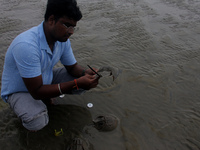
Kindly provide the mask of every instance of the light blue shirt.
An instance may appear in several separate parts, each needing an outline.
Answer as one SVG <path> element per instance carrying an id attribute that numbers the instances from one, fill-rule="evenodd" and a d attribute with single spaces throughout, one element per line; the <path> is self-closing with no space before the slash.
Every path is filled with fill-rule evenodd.
<path id="1" fill-rule="evenodd" d="M 39 26 L 34 27 L 29 30 L 22 33 L 15 38 L 8 49 L 5 58 L 4 67 L 2 77 L 1 96 L 5 102 L 10 94 L 18 92 L 26 92 L 28 91 L 21 77 L 28 78 L 32 78 L 41 75 L 43 80 L 43 84 L 51 84 L 53 77 L 53 68 L 58 61 L 60 60 L 63 65 L 72 65 L 77 63 L 72 50 L 71 45 L 69 38 L 66 42 L 58 42 L 58 41 L 54 44 L 53 53 L 50 49 L 47 43 L 43 28 L 43 21 Z"/>

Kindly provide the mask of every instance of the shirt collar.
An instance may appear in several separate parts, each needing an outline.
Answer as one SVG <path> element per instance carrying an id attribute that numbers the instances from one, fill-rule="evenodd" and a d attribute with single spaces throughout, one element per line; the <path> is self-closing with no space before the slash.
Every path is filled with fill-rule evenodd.
<path id="1" fill-rule="evenodd" d="M 39 35 L 40 39 L 39 43 L 40 41 L 40 49 L 43 50 L 44 50 L 48 53 L 52 55 L 52 53 L 51 49 L 50 49 L 46 39 L 46 37 L 44 33 L 44 29 L 43 26 L 44 20 L 38 27 Z"/>

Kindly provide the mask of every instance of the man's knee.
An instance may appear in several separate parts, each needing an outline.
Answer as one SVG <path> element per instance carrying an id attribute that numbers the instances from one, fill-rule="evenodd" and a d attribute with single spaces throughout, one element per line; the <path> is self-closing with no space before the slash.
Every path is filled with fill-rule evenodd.
<path id="1" fill-rule="evenodd" d="M 30 121 L 26 122 L 27 121 L 21 121 L 23 122 L 23 126 L 27 129 L 31 131 L 36 131 L 40 130 L 48 124 L 49 120 L 48 114 L 44 113 L 44 114 L 39 116 L 35 118 Z"/>
<path id="2" fill-rule="evenodd" d="M 8 100 L 7 100 L 11 107 L 17 115 L 22 121 L 23 126 L 29 130 L 39 130 L 41 129 L 48 124 L 49 120 L 47 108 L 45 104 L 40 100 L 36 100 L 29 94 L 31 93 L 15 93 L 10 96 L 9 96 Z"/>

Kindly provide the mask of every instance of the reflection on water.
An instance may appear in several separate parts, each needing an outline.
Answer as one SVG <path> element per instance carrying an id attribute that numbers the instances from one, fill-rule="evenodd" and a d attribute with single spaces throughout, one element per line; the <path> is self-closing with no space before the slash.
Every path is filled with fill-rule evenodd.
<path id="1" fill-rule="evenodd" d="M 66 148 L 71 138 L 75 135 L 82 136 L 89 141 L 93 149 L 98 150 L 154 150 L 158 149 L 167 150 L 179 149 L 183 150 L 194 149 L 200 149 L 200 135 L 199 131 L 200 123 L 200 104 L 199 99 L 200 95 L 199 91 L 200 87 L 200 50 L 199 46 L 200 30 L 199 26 L 200 18 L 200 1 L 188 0 L 179 1 L 175 0 L 145 0 L 141 1 L 135 0 L 94 0 L 89 2 L 86 0 L 78 0 L 84 17 L 78 24 L 79 29 L 71 38 L 72 46 L 76 57 L 79 63 L 86 67 L 88 63 L 93 67 L 110 66 L 118 68 L 122 70 L 117 79 L 113 82 L 112 78 L 108 76 L 101 78 L 97 88 L 87 92 L 83 95 L 67 96 L 63 99 L 59 99 L 59 103 L 65 106 L 49 107 L 50 120 L 49 125 L 41 131 L 34 133 L 29 133 L 22 127 L 20 122 L 11 111 L 0 101 L 0 149 L 57 149 L 61 150 Z M 0 42 L 1 52 L 0 57 L 2 63 L 7 48 L 14 37 L 19 33 L 35 25 L 38 25 L 43 19 L 46 1 L 26 0 L 28 1 L 16 0 L 11 0 L 7 1 L 0 1 L 0 29 L 1 37 Z M 100 132 L 90 125 L 90 120 L 100 114 L 113 114 L 119 118 L 120 122 L 119 126 L 114 130 L 110 132 Z M 62 128 L 64 132 L 64 136 L 54 137 L 54 129 L 59 131 Z M 87 108 L 87 103 L 93 103 L 93 108 Z M 0 71 L 2 74 L 2 67 L 0 67 Z"/>

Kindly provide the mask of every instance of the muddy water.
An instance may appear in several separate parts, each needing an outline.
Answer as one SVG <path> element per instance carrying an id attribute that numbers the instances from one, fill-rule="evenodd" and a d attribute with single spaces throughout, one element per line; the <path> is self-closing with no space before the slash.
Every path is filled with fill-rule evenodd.
<path id="1" fill-rule="evenodd" d="M 199 44 L 200 36 L 200 2 L 196 0 L 94 0 L 90 1 L 86 0 L 78 0 L 79 4 L 84 16 L 82 20 L 78 23 L 79 30 L 71 37 L 72 46 L 78 62 L 84 66 L 88 64 L 96 68 L 107 65 L 120 68 L 122 70 L 118 78 L 113 82 L 111 77 L 104 77 L 100 79 L 100 83 L 98 87 L 80 96 L 66 96 L 62 99 L 57 100 L 63 105 L 49 108 L 50 122 L 48 126 L 41 131 L 34 133 L 29 133 L 22 127 L 20 122 L 5 103 L 0 102 L 0 149 L 10 150 L 11 149 L 45 149 L 49 150 L 54 149 L 62 150 L 66 149 L 71 139 L 77 136 L 84 138 L 91 145 L 91 149 L 100 150 L 168 150 L 196 150 L 200 149 L 200 135 L 199 131 L 200 127 L 200 91 L 200 48 Z M 1 73 L 6 50 L 12 40 L 15 36 L 23 31 L 42 22 L 46 4 L 45 0 L 38 1 L 34 0 L 0 0 L 0 32 L 1 36 L 0 41 L 1 52 L 0 57 L 2 64 L 0 68 Z M 100 132 L 91 126 L 91 119 L 100 114 L 113 114 L 120 119 L 120 123 L 114 131 L 108 132 Z M 62 136 L 54 137 L 54 130 L 60 131 L 62 127 L 64 133 Z M 86 106 L 90 101 L 94 106 L 89 109 Z"/>

